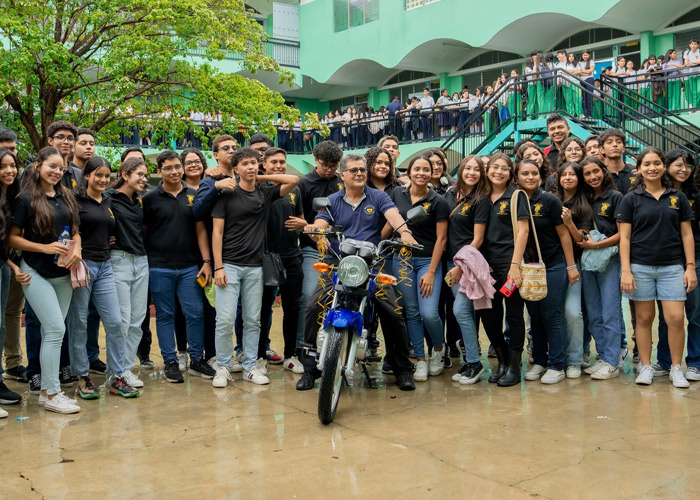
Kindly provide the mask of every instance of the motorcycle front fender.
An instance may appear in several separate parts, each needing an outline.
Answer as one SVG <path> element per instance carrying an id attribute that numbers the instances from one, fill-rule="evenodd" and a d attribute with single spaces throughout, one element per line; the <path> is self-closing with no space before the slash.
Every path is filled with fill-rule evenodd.
<path id="1" fill-rule="evenodd" d="M 335 329 L 348 328 L 354 328 L 357 335 L 361 335 L 363 327 L 363 315 L 356 311 L 352 311 L 345 309 L 333 309 L 328 311 L 323 328 L 326 329 L 328 325 L 332 325 Z"/>

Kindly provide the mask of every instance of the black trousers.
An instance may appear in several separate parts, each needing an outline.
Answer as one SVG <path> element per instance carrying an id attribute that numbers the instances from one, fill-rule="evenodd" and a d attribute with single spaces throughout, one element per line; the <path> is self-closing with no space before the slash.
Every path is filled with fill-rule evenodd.
<path id="1" fill-rule="evenodd" d="M 524 313 L 524 302 L 516 288 L 510 297 L 505 297 L 499 290 L 507 280 L 509 267 L 497 266 L 492 266 L 492 275 L 496 282 L 494 286 L 497 290 L 492 301 L 492 308 L 481 310 L 481 320 L 491 344 L 496 348 L 523 350 L 525 332 Z M 505 302 L 505 317 L 509 327 L 510 341 L 506 341 L 503 332 L 503 324 L 504 304 Z"/>
<path id="2" fill-rule="evenodd" d="M 382 298 L 373 298 L 374 311 L 378 316 L 381 323 L 386 349 L 386 355 L 395 375 L 413 370 L 413 366 L 409 359 L 408 344 L 408 336 L 404 320 L 401 314 L 396 312 L 397 302 L 394 286 L 383 286 Z M 304 334 L 306 343 L 315 346 L 317 333 L 320 327 L 318 321 L 323 310 L 322 303 L 329 309 L 332 303 L 333 295 L 332 291 L 333 281 L 331 272 L 322 275 L 324 287 L 318 283 L 305 312 L 305 321 Z M 315 358 L 304 351 L 300 359 L 304 367 L 305 372 L 311 372 L 316 379 L 320 374 L 316 367 Z"/>
<path id="3" fill-rule="evenodd" d="M 297 327 L 298 321 L 300 292 L 303 282 L 303 272 L 302 263 L 304 258 L 300 255 L 292 258 L 282 258 L 287 278 L 285 283 L 279 286 L 279 291 L 282 301 L 283 318 L 282 325 L 284 344 L 284 360 L 296 355 Z M 264 286 L 261 310 L 261 327 L 258 356 L 265 358 L 269 339 L 271 317 L 273 304 L 277 294 L 277 287 Z"/>

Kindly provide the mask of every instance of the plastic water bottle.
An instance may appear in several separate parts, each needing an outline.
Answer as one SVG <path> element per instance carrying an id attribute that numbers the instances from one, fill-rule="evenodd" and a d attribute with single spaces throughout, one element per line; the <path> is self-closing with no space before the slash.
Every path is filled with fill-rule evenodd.
<path id="1" fill-rule="evenodd" d="M 61 243 L 65 240 L 70 240 L 70 237 L 69 226 L 64 226 L 64 228 L 63 232 L 59 235 L 58 242 Z M 54 259 L 54 263 L 57 264 L 59 258 L 59 254 L 56 254 Z"/>

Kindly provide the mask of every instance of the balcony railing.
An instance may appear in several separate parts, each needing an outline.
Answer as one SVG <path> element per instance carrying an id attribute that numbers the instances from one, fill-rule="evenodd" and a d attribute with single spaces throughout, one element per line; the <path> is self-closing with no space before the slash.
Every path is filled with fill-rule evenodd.
<path id="1" fill-rule="evenodd" d="M 279 64 L 286 67 L 299 68 L 299 49 L 300 45 L 298 41 L 294 41 L 271 38 L 262 42 L 265 46 L 265 53 Z M 227 51 L 224 59 L 235 60 L 240 60 L 244 59 L 244 55 L 239 52 Z M 204 47 L 190 51 L 190 55 L 204 55 L 207 50 Z"/>

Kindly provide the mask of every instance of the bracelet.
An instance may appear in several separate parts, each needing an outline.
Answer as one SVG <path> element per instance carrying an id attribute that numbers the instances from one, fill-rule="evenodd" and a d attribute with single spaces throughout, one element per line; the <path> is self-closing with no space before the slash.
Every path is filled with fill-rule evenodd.
<path id="1" fill-rule="evenodd" d="M 214 268 L 214 272 L 216 272 L 220 270 L 223 270 L 224 268 L 223 266 L 215 269 Z"/>
<path id="2" fill-rule="evenodd" d="M 210 259 L 204 259 L 203 262 L 205 264 L 210 264 L 210 265 L 212 264 L 212 260 Z"/>
<path id="3" fill-rule="evenodd" d="M 511 262 L 511 265 L 515 265 L 520 266 L 520 264 L 516 262 Z"/>
<path id="4" fill-rule="evenodd" d="M 574 263 L 574 265 L 568 266 L 566 268 L 567 271 L 577 269 L 577 267 Z"/>
<path id="5" fill-rule="evenodd" d="M 399 234 L 403 234 L 407 232 L 408 233 L 412 235 L 413 234 L 411 230 L 406 228 L 407 229 L 405 229 Z"/>
<path id="6" fill-rule="evenodd" d="M 691 263 L 686 263 L 686 266 L 691 266 L 698 267 L 695 265 L 697 264 L 693 262 Z"/>

